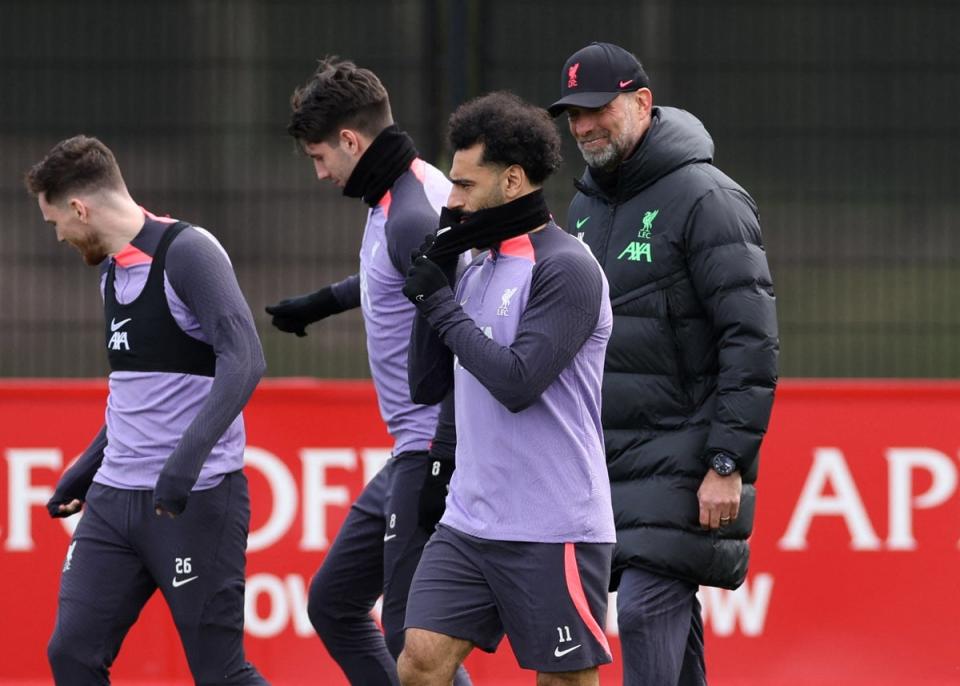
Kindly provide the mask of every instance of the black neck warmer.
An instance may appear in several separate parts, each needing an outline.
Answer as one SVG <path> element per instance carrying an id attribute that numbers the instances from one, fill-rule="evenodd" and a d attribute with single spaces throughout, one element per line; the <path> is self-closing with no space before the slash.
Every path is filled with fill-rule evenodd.
<path id="1" fill-rule="evenodd" d="M 440 228 L 433 244 L 426 254 L 431 260 L 438 261 L 458 255 L 472 248 L 487 249 L 497 245 L 503 241 L 526 233 L 550 221 L 551 216 L 544 199 L 542 188 L 508 203 L 466 214 L 458 210 L 442 209 L 440 217 Z"/>
<path id="2" fill-rule="evenodd" d="M 371 207 L 375 206 L 394 183 L 409 167 L 418 154 L 413 142 L 409 135 L 399 129 L 398 125 L 394 124 L 381 131 L 361 157 L 344 187 L 343 194 L 348 197 L 361 198 Z"/>

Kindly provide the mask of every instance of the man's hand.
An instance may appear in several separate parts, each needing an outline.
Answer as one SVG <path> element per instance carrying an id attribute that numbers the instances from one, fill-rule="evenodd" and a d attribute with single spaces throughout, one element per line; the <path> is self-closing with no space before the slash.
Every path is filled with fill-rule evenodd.
<path id="1" fill-rule="evenodd" d="M 440 267 L 421 253 L 418 252 L 411 256 L 411 265 L 407 271 L 406 280 L 402 290 L 403 294 L 417 306 L 434 293 L 445 287 L 449 288 L 448 278 Z"/>
<path id="2" fill-rule="evenodd" d="M 418 525 L 430 532 L 434 531 L 445 510 L 445 501 L 448 491 L 448 485 L 455 467 L 454 461 L 447 459 L 442 460 L 432 458 L 427 461 L 425 476 L 418 504 Z"/>
<path id="3" fill-rule="evenodd" d="M 63 518 L 68 517 L 78 512 L 82 509 L 83 501 L 75 498 L 68 501 L 56 501 L 52 499 L 47 502 L 46 506 L 51 517 L 56 518 Z"/>
<path id="4" fill-rule="evenodd" d="M 165 514 L 170 517 L 174 517 L 180 514 L 185 510 L 190 493 L 194 483 L 187 478 L 171 475 L 161 471 L 154 492 L 154 501 L 155 511 L 158 516 Z"/>
<path id="5" fill-rule="evenodd" d="M 332 288 L 328 286 L 313 293 L 282 300 L 274 305 L 266 306 L 265 311 L 272 316 L 272 324 L 281 331 L 295 334 L 299 337 L 307 336 L 305 327 L 328 316 L 341 312 L 343 309 L 333 294 Z"/>
<path id="6" fill-rule="evenodd" d="M 458 265 L 461 256 L 457 254 L 443 255 L 443 253 L 438 257 L 429 256 L 437 240 L 437 234 L 427 234 L 417 253 L 412 253 L 411 258 L 411 264 L 419 254 L 426 257 L 436 264 L 443 272 L 446 276 L 448 285 L 452 288 L 456 285 Z"/>
<path id="7" fill-rule="evenodd" d="M 742 485 L 742 479 L 738 470 L 727 476 L 721 476 L 709 468 L 698 491 L 699 511 L 699 519 L 702 529 L 716 529 L 729 524 L 738 517 Z"/>
<path id="8" fill-rule="evenodd" d="M 422 255 L 426 256 L 436 241 L 437 237 L 435 233 L 425 234 L 424 239 L 417 251 L 411 254 L 411 262 L 416 259 L 417 256 Z"/>

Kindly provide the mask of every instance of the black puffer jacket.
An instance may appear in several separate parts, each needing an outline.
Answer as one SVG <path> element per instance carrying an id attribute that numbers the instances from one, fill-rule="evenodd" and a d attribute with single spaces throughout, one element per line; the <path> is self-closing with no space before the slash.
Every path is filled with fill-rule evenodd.
<path id="1" fill-rule="evenodd" d="M 772 283 L 761 238 L 756 206 L 747 192 L 711 164 L 713 143 L 700 121 L 688 113 L 674 108 L 654 108 L 652 125 L 634 154 L 620 166 L 617 176 L 604 179 L 587 168 L 570 207 L 567 229 L 582 236 L 608 274 L 615 323 L 607 352 L 603 390 L 603 422 L 618 538 L 611 586 L 616 589 L 622 570 L 631 565 L 701 584 L 735 589 L 745 579 L 753 521 L 759 446 L 768 424 L 777 377 L 778 335 Z M 729 526 L 709 533 L 700 529 L 697 491 L 707 471 L 706 458 L 720 449 L 737 459 L 744 485 L 739 517 Z"/>

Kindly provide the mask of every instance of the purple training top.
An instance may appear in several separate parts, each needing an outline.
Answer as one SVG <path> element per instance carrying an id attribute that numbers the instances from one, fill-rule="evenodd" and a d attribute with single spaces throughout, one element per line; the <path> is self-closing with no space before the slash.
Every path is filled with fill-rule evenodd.
<path id="1" fill-rule="evenodd" d="M 411 401 L 407 377 L 407 352 L 411 329 L 416 309 L 401 293 L 410 260 L 410 254 L 420 246 L 426 236 L 436 230 L 439 211 L 449 195 L 451 184 L 439 170 L 418 158 L 414 160 L 409 171 L 401 175 L 376 206 L 369 210 L 361 245 L 359 279 L 347 279 L 335 288 L 335 294 L 344 306 L 350 306 L 354 291 L 359 297 L 365 324 L 368 359 L 382 417 L 395 441 L 393 454 L 427 450 L 436 432 L 439 407 L 415 404 Z"/>
<path id="2" fill-rule="evenodd" d="M 453 355 L 457 436 L 456 465 L 441 524 L 484 539 L 538 542 L 615 542 L 615 534 L 600 418 L 601 384 L 606 344 L 613 326 L 607 284 L 601 268 L 585 246 L 551 222 L 544 229 L 515 238 L 475 260 L 459 281 L 455 297 L 446 287 L 428 297 L 423 310 L 429 325 Z M 428 351 L 426 326 L 418 318 L 412 335 L 411 384 L 415 399 L 423 387 L 450 382 L 436 365 L 443 352 Z M 439 397 L 442 387 L 425 395 Z"/>
<path id="3" fill-rule="evenodd" d="M 241 293 L 227 255 L 215 238 L 200 227 L 189 227 L 173 241 L 167 254 L 164 275 L 164 291 L 170 312 L 179 327 L 190 336 L 212 345 L 217 357 L 215 376 L 148 371 L 111 371 L 102 462 L 92 481 L 122 489 L 153 489 L 167 460 L 187 474 L 202 462 L 194 491 L 215 487 L 227 473 L 242 469 L 245 434 L 241 411 L 263 370 L 262 352 L 249 309 Z M 153 252 L 164 230 L 175 222 L 148 214 L 143 229 L 127 247 L 111 259 L 116 262 L 115 292 L 118 303 L 131 303 L 142 292 L 151 266 Z M 105 284 L 108 261 L 101 267 L 101 293 Z"/>

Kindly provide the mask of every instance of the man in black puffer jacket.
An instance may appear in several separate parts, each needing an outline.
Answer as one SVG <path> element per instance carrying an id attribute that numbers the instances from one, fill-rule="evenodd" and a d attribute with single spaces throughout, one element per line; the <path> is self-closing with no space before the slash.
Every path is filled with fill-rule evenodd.
<path id="1" fill-rule="evenodd" d="M 561 98 L 549 108 L 552 116 L 567 112 L 570 129 L 587 164 L 569 211 L 567 226 L 587 243 L 607 274 L 615 322 L 606 355 L 602 416 L 618 538 L 611 587 L 619 590 L 618 611 L 626 684 L 663 685 L 706 684 L 703 657 L 703 630 L 696 593 L 699 584 L 735 589 L 745 580 L 753 522 L 759 447 L 769 419 L 777 377 L 778 337 L 774 295 L 754 201 L 745 190 L 712 165 L 713 142 L 700 121 L 683 110 L 653 106 L 648 78 L 634 55 L 612 44 L 594 43 L 571 55 L 561 73 Z"/>

